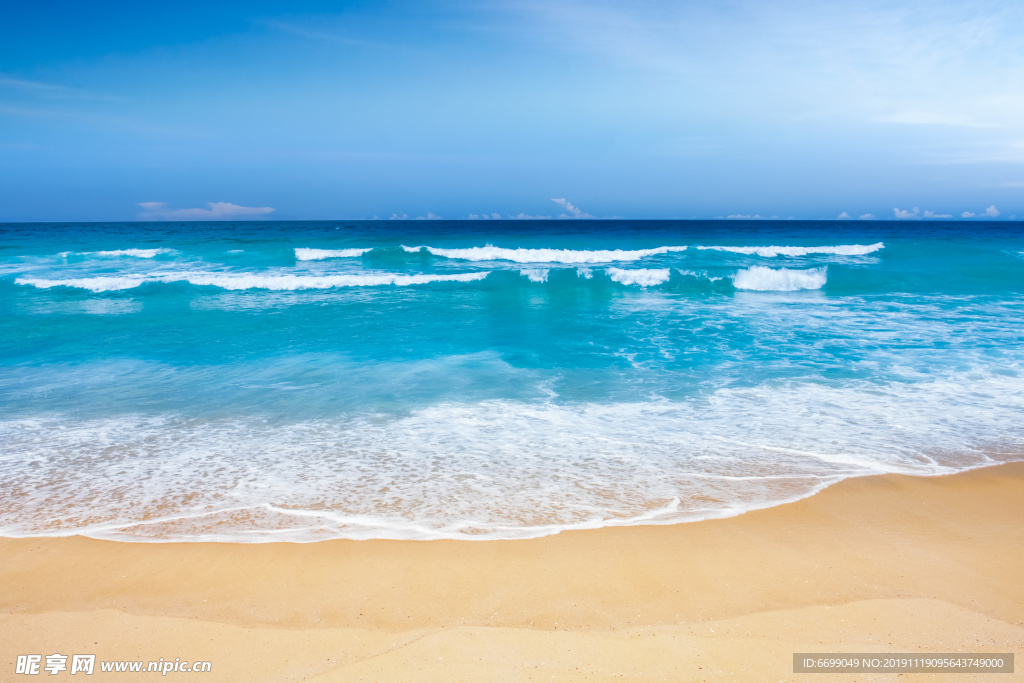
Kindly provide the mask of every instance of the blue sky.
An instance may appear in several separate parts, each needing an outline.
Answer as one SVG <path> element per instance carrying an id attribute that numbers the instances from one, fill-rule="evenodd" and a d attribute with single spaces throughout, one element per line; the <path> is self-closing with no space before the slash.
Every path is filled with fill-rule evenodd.
<path id="1" fill-rule="evenodd" d="M 658 1 L 390 2 L 176 3 L 96 2 L 7 3 L 0 27 L 0 221 L 243 218 L 295 219 L 510 216 L 673 218 L 742 216 L 824 218 L 869 216 L 926 220 L 931 217 L 1024 218 L 1024 2 L 965 2 Z"/>

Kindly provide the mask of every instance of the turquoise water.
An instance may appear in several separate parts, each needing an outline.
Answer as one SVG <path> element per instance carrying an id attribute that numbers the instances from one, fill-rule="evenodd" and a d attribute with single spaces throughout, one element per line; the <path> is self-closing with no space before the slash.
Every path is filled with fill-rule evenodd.
<path id="1" fill-rule="evenodd" d="M 141 540 L 313 540 L 323 538 L 515 538 L 614 524 L 665 523 L 728 515 L 795 499 L 846 477 L 883 472 L 938 474 L 1014 459 L 1024 454 L 1024 225 L 1018 223 L 499 221 L 0 225 L 0 535 L 84 535 Z"/>

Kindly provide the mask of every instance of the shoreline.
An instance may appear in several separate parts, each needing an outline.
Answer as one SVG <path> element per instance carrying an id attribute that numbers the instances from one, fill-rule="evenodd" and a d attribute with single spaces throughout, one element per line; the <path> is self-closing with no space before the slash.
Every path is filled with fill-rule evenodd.
<path id="1" fill-rule="evenodd" d="M 222 544 L 226 545 L 281 544 L 305 545 L 339 541 L 370 542 L 374 541 L 417 542 L 456 541 L 482 542 L 531 541 L 567 533 L 599 531 L 608 528 L 624 528 L 654 526 L 670 526 L 726 520 L 791 504 L 816 496 L 827 489 L 849 480 L 893 475 L 917 478 L 945 477 L 1014 464 L 1024 464 L 1024 458 L 969 466 L 954 472 L 905 474 L 892 472 L 854 474 L 825 483 L 808 491 L 775 500 L 760 507 L 728 508 L 683 518 L 669 518 L 668 514 L 678 512 L 673 509 L 679 499 L 637 517 L 621 519 L 603 519 L 589 522 L 508 528 L 528 532 L 523 535 L 498 536 L 487 533 L 446 532 L 424 528 L 419 529 L 420 536 L 327 536 L 318 538 L 296 539 L 290 535 L 308 530 L 279 529 L 254 531 L 249 535 L 237 534 L 229 537 L 140 535 L 102 535 L 102 532 L 130 527 L 166 524 L 183 519 L 196 519 L 221 515 L 228 512 L 245 512 L 265 508 L 275 513 L 287 512 L 304 516 L 315 516 L 318 512 L 311 510 L 284 510 L 268 504 L 242 508 L 234 508 L 115 524 L 104 530 L 78 529 L 66 532 L 14 535 L 0 534 L 0 541 L 79 538 L 107 542 L 136 544 Z"/>
<path id="2" fill-rule="evenodd" d="M 653 524 L 567 531 L 541 538 L 465 543 L 461 541 L 328 540 L 310 543 L 121 542 L 80 537 L 0 539 L 0 642 L 4 642 L 0 680 L 10 680 L 16 653 L 95 652 L 98 659 L 191 658 L 214 662 L 204 680 L 551 680 L 610 680 L 621 675 L 641 680 L 699 680 L 726 676 L 738 680 L 804 680 L 791 672 L 793 651 L 1022 652 L 1024 641 L 1024 463 L 1017 462 L 939 476 L 877 475 L 847 479 L 800 500 L 725 518 L 668 525 Z M 876 673 L 842 680 L 889 680 Z"/>

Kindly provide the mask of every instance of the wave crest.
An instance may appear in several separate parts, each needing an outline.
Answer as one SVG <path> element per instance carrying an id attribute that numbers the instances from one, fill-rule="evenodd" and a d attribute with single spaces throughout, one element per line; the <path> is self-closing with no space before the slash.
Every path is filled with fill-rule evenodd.
<path id="1" fill-rule="evenodd" d="M 663 269 L 621 269 L 612 267 L 607 269 L 607 273 L 612 280 L 621 284 L 628 285 L 639 285 L 643 287 L 654 286 L 667 282 L 671 275 L 671 269 L 667 268 Z"/>
<path id="2" fill-rule="evenodd" d="M 787 256 L 802 256 L 810 254 L 831 254 L 848 256 L 869 254 L 884 248 L 884 243 L 880 242 L 870 245 L 844 245 L 805 247 L 789 246 L 696 246 L 697 250 L 713 250 L 766 257 Z"/>
<path id="3" fill-rule="evenodd" d="M 823 287 L 827 280 L 827 267 L 803 270 L 781 268 L 773 269 L 763 266 L 753 266 L 747 269 L 741 270 L 732 276 L 734 286 L 738 289 L 758 291 L 791 291 L 817 289 Z"/>
<path id="4" fill-rule="evenodd" d="M 136 288 L 147 283 L 164 283 L 185 282 L 199 286 L 213 286 L 228 290 L 258 289 L 280 291 L 387 285 L 401 286 L 418 285 L 439 282 L 468 282 L 482 280 L 488 276 L 490 271 L 444 275 L 371 274 L 349 274 L 318 276 L 302 275 L 226 274 L 189 273 L 154 276 L 140 276 L 134 275 L 53 280 L 32 278 L 17 278 L 14 283 L 45 289 L 56 287 L 67 287 L 85 289 L 98 293 Z"/>
<path id="5" fill-rule="evenodd" d="M 422 246 L 411 247 L 402 245 L 406 252 L 415 253 L 426 250 L 433 255 L 448 258 L 475 261 L 512 261 L 518 263 L 560 263 L 575 264 L 604 263 L 620 261 L 632 261 L 655 255 L 686 250 L 687 246 L 666 246 L 649 249 L 633 250 L 593 250 L 505 248 L 488 245 L 481 247 L 450 249 Z"/>
<path id="6" fill-rule="evenodd" d="M 294 253 L 297 260 L 301 261 L 322 260 L 334 258 L 346 258 L 357 257 L 372 250 L 371 248 L 354 248 L 333 250 L 327 249 L 305 248 L 295 248 Z"/>
<path id="7" fill-rule="evenodd" d="M 117 257 L 124 256 L 140 258 L 153 258 L 161 254 L 166 254 L 173 253 L 175 250 L 168 248 L 157 248 L 147 249 L 129 248 L 129 249 L 83 252 L 62 252 L 58 255 L 63 258 L 70 256 L 84 256 Z"/>

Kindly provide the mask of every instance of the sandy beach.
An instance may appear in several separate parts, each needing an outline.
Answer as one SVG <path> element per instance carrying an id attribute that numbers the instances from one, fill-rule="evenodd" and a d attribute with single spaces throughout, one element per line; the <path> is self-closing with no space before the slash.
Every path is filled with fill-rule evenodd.
<path id="1" fill-rule="evenodd" d="M 844 481 L 808 499 L 727 519 L 669 526 L 607 528 L 523 541 L 331 541 L 309 544 L 122 543 L 81 538 L 0 540 L 0 640 L 3 644 L 1 680 L 25 679 L 13 674 L 17 654 L 94 653 L 98 660 L 209 660 L 213 667 L 203 681 L 273 681 L 740 680 L 763 681 L 822 680 L 828 676 L 792 673 L 792 653 L 798 652 L 1023 652 L 1024 632 L 1024 462 L 942 477 L 875 476 Z M 842 674 L 839 681 L 896 680 L 896 674 Z M 1019 662 L 1016 675 L 974 675 L 977 680 L 1022 680 Z M 131 674 L 97 672 L 90 680 L 130 680 Z M 933 679 L 970 680 L 972 676 L 950 675 Z"/>

